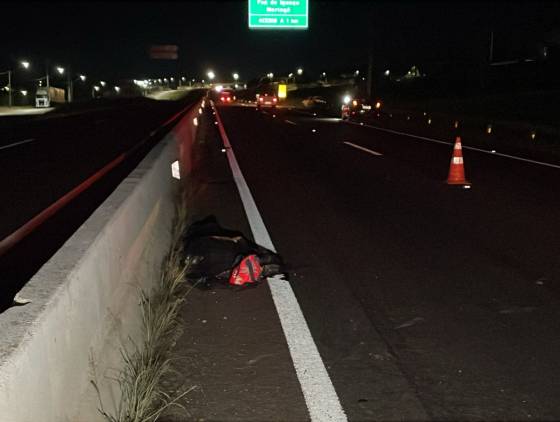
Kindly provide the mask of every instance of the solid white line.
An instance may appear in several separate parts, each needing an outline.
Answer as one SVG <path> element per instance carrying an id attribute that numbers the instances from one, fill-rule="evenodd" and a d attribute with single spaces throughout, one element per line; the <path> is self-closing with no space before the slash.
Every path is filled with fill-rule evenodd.
<path id="1" fill-rule="evenodd" d="M 467 146 L 463 144 L 462 147 L 464 149 L 471 150 L 491 155 L 504 157 L 516 160 L 530 163 L 549 167 L 557 169 L 560 169 L 560 165 L 556 165 L 550 163 L 532 160 L 521 157 L 495 152 L 474 147 Z M 448 142 L 426 137 L 411 134 L 366 124 L 360 125 L 359 123 L 346 121 L 346 123 L 370 128 L 395 134 L 407 136 L 413 138 L 427 141 L 442 144 L 451 145 L 455 144 L 452 142 Z"/>
<path id="2" fill-rule="evenodd" d="M 294 125 L 296 125 L 298 124 L 290 120 L 285 120 L 286 123 Z"/>
<path id="3" fill-rule="evenodd" d="M 28 139 L 0 147 L 0 150 L 7 149 L 15 146 L 24 144 L 32 142 L 36 139 L 32 138 L 30 139 Z"/>
<path id="4" fill-rule="evenodd" d="M 268 279 L 271 293 L 289 349 L 297 376 L 300 383 L 311 421 L 315 422 L 338 421 L 343 422 L 347 419 L 331 380 L 312 337 L 304 316 L 288 281 L 281 276 L 277 276 Z M 218 127 L 226 150 L 228 159 L 253 235 L 255 242 L 271 250 L 276 251 L 248 186 L 239 166 L 220 117 L 216 108 L 216 118 L 219 123 Z"/>
<path id="5" fill-rule="evenodd" d="M 361 146 L 355 144 L 350 142 L 344 141 L 343 143 L 350 146 L 368 153 L 377 156 L 381 156 L 384 155 L 380 153 Z"/>

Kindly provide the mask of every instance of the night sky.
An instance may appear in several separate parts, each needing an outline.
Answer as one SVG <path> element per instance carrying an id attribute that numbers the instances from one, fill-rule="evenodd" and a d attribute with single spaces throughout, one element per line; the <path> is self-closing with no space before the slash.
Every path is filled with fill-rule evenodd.
<path id="1" fill-rule="evenodd" d="M 1 70 L 13 67 L 18 59 L 24 58 L 32 62 L 36 73 L 48 58 L 54 64 L 68 66 L 95 79 L 145 78 L 178 74 L 201 77 L 210 66 L 221 77 L 237 70 L 244 79 L 270 72 L 292 71 L 297 65 L 314 72 L 355 66 L 367 63 L 367 48 L 373 49 L 376 63 L 381 67 L 392 68 L 437 61 L 477 61 L 487 56 L 489 31 L 495 30 L 495 59 L 503 60 L 534 55 L 535 44 L 550 36 L 559 28 L 560 3 L 556 2 L 472 2 L 468 3 L 442 2 L 365 1 L 361 2 L 310 0 L 310 28 L 305 31 L 279 31 L 249 30 L 247 26 L 247 1 L 162 2 L 2 3 L 3 19 L 0 29 L 2 44 Z M 177 44 L 180 49 L 178 62 L 150 61 L 146 52 L 149 45 L 158 43 Z"/>

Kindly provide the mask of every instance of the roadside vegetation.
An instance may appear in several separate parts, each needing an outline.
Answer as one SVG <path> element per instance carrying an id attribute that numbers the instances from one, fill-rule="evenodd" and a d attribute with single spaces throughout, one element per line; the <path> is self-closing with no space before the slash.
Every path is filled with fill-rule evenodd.
<path id="1" fill-rule="evenodd" d="M 139 344 L 132 342 L 129 348 L 121 348 L 123 366 L 115 381 L 119 385 L 121 396 L 114 415 L 104 409 L 96 383 L 92 381 L 100 401 L 99 411 L 108 422 L 152 422 L 157 420 L 165 410 L 171 406 L 175 406 L 185 409 L 178 401 L 195 388 L 191 387 L 174 397 L 166 393 L 162 385 L 163 378 L 172 371 L 173 358 L 171 351 L 177 337 L 179 321 L 179 311 L 186 295 L 192 287 L 187 287 L 185 277 L 189 264 L 184 262 L 182 252 L 181 233 L 183 233 L 186 217 L 186 207 L 180 202 L 173 227 L 173 241 L 171 250 L 164 260 L 160 280 L 151 292 L 140 291 L 140 305 L 141 310 L 143 343 Z"/>

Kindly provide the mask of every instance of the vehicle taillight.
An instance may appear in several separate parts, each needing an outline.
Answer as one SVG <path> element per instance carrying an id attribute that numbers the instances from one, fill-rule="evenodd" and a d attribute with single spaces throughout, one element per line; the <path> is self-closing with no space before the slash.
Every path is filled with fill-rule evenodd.
<path id="1" fill-rule="evenodd" d="M 226 100 L 225 99 L 222 95 L 221 100 L 222 101 Z"/>
<path id="2" fill-rule="evenodd" d="M 259 97 L 259 101 L 262 102 L 264 101 L 264 98 L 263 97 Z"/>
<path id="3" fill-rule="evenodd" d="M 275 96 L 273 99 L 273 102 L 277 102 L 277 98 Z"/>

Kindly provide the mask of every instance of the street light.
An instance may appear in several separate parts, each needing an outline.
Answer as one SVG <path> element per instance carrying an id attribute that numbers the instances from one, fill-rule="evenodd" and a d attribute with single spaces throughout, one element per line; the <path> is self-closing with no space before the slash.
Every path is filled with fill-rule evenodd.
<path id="1" fill-rule="evenodd" d="M 9 92 L 8 106 L 12 108 L 13 102 L 12 81 L 12 78 L 13 70 L 9 70 L 4 72 L 0 72 L 0 76 L 1 75 L 7 74 L 8 78 L 8 84 L 5 89 Z M 26 61 L 20 62 L 20 64 L 26 69 L 28 69 L 30 64 Z"/>
<path id="2" fill-rule="evenodd" d="M 300 75 L 304 74 L 303 73 L 303 69 L 302 68 L 298 68 L 297 70 L 297 74 Z"/>
<path id="3" fill-rule="evenodd" d="M 86 76 L 84 75 L 79 75 L 79 79 L 82 81 L 85 81 L 86 80 Z"/>
<path id="4" fill-rule="evenodd" d="M 239 78 L 239 74 L 237 73 L 233 73 L 233 75 L 232 75 L 234 80 L 237 81 Z"/>
<path id="5" fill-rule="evenodd" d="M 390 76 L 390 70 L 386 70 L 384 73 L 385 76 Z"/>
<path id="6" fill-rule="evenodd" d="M 116 86 L 115 85 L 114 90 L 118 93 L 119 93 L 121 89 L 120 87 Z"/>
<path id="7" fill-rule="evenodd" d="M 213 80 L 215 77 L 215 73 L 211 70 L 210 69 L 207 73 L 208 78 L 211 80 Z"/>
<path id="8" fill-rule="evenodd" d="M 65 69 L 61 67 L 56 67 L 57 72 L 62 75 L 63 74 L 64 74 Z"/>
<path id="9" fill-rule="evenodd" d="M 104 81 L 100 81 L 100 85 L 104 87 L 106 84 L 106 82 Z"/>

